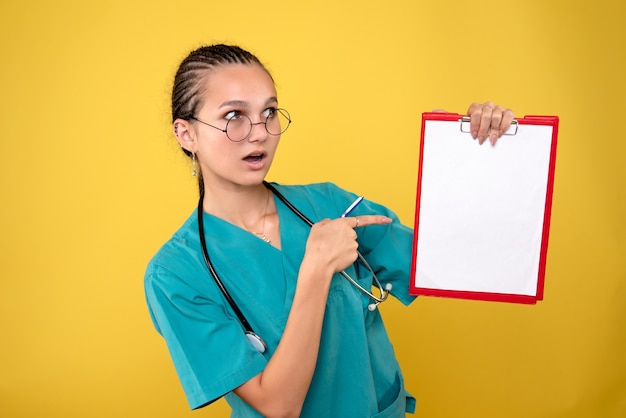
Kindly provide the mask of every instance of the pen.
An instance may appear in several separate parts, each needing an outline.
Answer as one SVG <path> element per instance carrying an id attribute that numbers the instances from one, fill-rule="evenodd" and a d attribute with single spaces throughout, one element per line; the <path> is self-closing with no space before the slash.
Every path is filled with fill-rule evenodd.
<path id="1" fill-rule="evenodd" d="M 365 196 L 361 195 L 345 210 L 341 216 L 342 218 L 347 216 L 350 212 L 355 209 L 358 204 L 360 204 L 364 197 Z"/>

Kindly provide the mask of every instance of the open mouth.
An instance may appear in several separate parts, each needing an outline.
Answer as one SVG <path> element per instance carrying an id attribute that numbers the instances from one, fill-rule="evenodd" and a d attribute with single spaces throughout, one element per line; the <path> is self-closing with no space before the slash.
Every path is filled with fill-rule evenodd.
<path id="1" fill-rule="evenodd" d="M 262 153 L 254 153 L 256 154 L 251 154 L 245 157 L 244 160 L 252 163 L 259 162 L 263 159 L 265 155 Z"/>

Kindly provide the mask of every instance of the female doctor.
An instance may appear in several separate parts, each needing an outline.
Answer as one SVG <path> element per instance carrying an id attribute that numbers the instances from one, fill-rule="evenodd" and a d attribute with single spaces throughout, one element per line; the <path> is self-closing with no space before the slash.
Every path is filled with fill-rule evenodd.
<path id="1" fill-rule="evenodd" d="M 145 274 L 145 290 L 150 314 L 157 331 L 164 337 L 189 403 L 194 410 L 225 396 L 235 417 L 402 417 L 414 411 L 415 399 L 405 390 L 403 378 L 377 307 L 389 291 L 407 306 L 414 298 L 407 294 L 413 233 L 389 209 L 365 199 L 345 216 L 357 196 L 330 183 L 296 186 L 265 182 L 282 133 L 288 128 L 292 116 L 280 107 L 272 76 L 254 55 L 236 46 L 214 45 L 193 50 L 182 62 L 176 74 L 172 94 L 173 132 L 181 148 L 192 160 L 194 174 L 199 177 L 200 197 L 198 208 L 152 258 Z M 495 142 L 513 120 L 513 112 L 490 102 L 469 106 L 472 136 L 481 143 L 487 140 Z M 373 284 L 381 293 L 369 294 Z"/>

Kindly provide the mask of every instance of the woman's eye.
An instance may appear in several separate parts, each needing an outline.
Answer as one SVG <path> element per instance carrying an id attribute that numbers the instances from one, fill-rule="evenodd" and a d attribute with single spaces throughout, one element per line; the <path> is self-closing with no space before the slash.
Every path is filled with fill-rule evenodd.
<path id="1" fill-rule="evenodd" d="M 238 111 L 229 111 L 224 117 L 225 119 L 230 121 L 230 120 L 239 118 L 241 115 L 242 114 Z"/>
<path id="2" fill-rule="evenodd" d="M 272 118 L 276 113 L 276 108 L 268 108 L 263 112 L 263 116 L 266 118 Z"/>

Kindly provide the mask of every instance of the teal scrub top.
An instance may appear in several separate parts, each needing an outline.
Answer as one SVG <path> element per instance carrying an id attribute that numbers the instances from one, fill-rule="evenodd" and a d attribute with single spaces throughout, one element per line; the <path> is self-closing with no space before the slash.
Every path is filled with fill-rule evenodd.
<path id="1" fill-rule="evenodd" d="M 199 408 L 225 396 L 232 409 L 232 417 L 262 417 L 259 413 L 231 391 L 261 372 L 277 348 L 287 320 L 295 291 L 299 269 L 310 227 L 274 196 L 279 217 L 282 251 L 248 232 L 209 214 L 203 214 L 208 251 L 218 275 L 254 330 L 266 342 L 268 349 L 262 354 L 256 351 L 245 337 L 243 327 L 210 275 L 201 253 L 196 212 L 192 214 L 178 231 L 166 242 L 149 263 L 145 277 L 145 291 L 150 314 L 156 329 L 164 338 L 191 408 Z M 415 400 L 405 389 L 401 372 L 378 309 L 368 311 L 370 299 L 337 273 L 332 279 L 327 301 L 317 364 L 300 417 L 372 417 L 381 418 L 405 416 L 405 412 L 414 412 Z M 408 294 L 413 231 L 401 224 L 396 215 L 381 205 L 365 200 L 350 215 L 380 214 L 394 218 L 391 224 L 357 228 L 359 248 L 383 285 L 391 282 L 393 295 L 407 305 L 415 298 Z M 328 218 L 337 218 L 357 196 L 330 183 L 301 186 L 286 186 L 273 183 L 274 187 L 313 222 Z M 372 287 L 371 273 L 363 266 L 356 264 L 345 270 L 365 288 Z"/>

